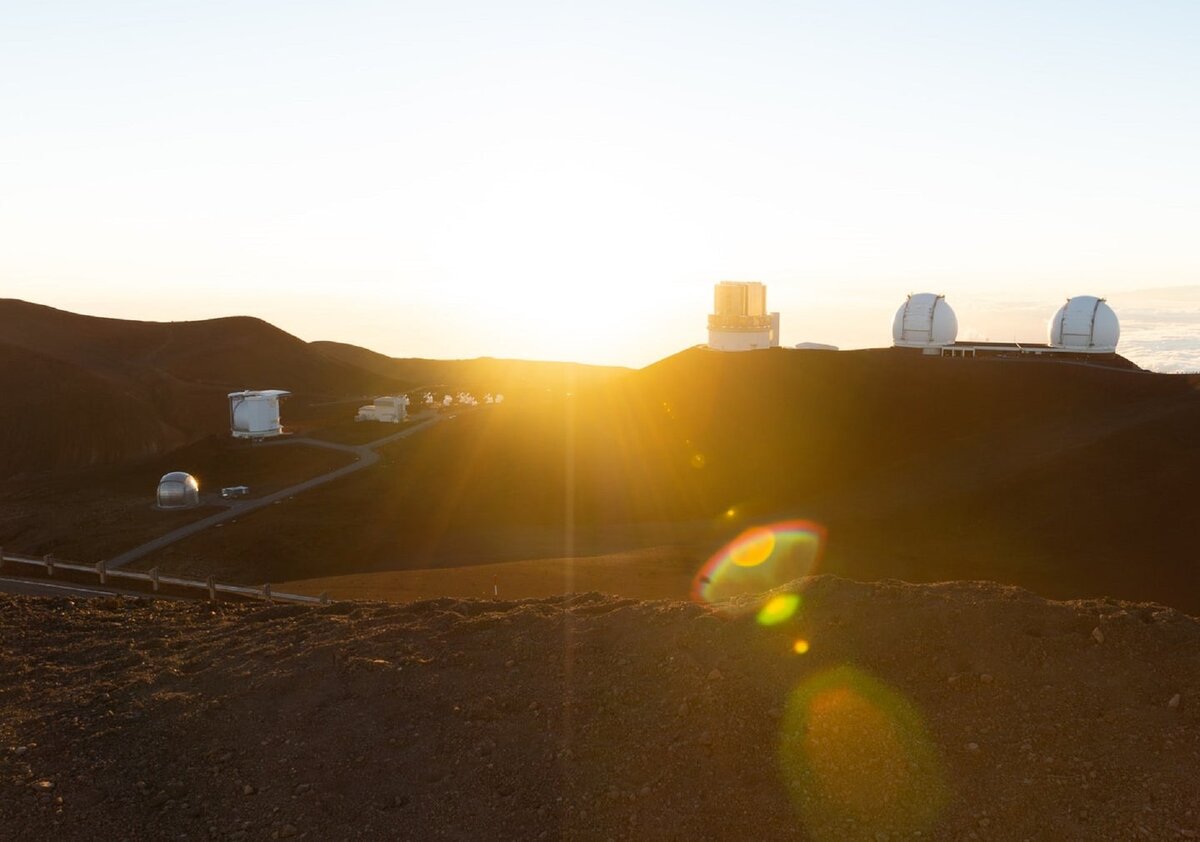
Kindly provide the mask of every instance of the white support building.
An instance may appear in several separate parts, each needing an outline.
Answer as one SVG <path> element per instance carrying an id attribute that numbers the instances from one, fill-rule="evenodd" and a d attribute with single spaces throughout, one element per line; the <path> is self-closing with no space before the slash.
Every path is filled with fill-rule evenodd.
<path id="1" fill-rule="evenodd" d="M 401 423 L 406 419 L 409 400 L 408 395 L 382 396 L 376 397 L 373 404 L 360 407 L 355 420 L 360 421 L 376 421 L 388 423 Z"/>
<path id="2" fill-rule="evenodd" d="M 723 281 L 714 287 L 714 312 L 708 318 L 708 347 L 714 350 L 727 351 L 745 351 L 779 346 L 780 313 L 767 313 L 765 285 L 759 282 Z"/>
<path id="3" fill-rule="evenodd" d="M 292 394 L 286 390 L 265 390 L 261 391 L 247 390 L 229 393 L 231 433 L 233 437 L 256 440 L 283 435 L 279 404 L 280 400 Z"/>

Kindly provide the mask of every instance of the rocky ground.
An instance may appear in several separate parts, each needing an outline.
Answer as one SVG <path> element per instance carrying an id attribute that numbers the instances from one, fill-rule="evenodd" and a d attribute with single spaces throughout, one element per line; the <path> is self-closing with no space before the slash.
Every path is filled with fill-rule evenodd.
<path id="1" fill-rule="evenodd" d="M 931 585 L 864 584 L 820 576 L 803 582 L 799 611 L 729 616 L 688 603 L 632 601 L 593 594 L 511 602 L 436 600 L 405 604 L 341 603 L 319 608 L 107 600 L 79 602 L 12 597 L 0 600 L 0 839 L 868 839 L 1174 839 L 1200 835 L 1200 620 L 1160 606 L 1107 601 L 1049 602 L 1018 589 L 975 583 Z"/>
<path id="2" fill-rule="evenodd" d="M 62 560 L 89 564 L 111 558 L 195 520 L 224 510 L 218 493 L 223 486 L 248 484 L 251 498 L 263 496 L 352 463 L 354 455 L 325 448 L 295 444 L 265 447 L 210 437 L 185 448 L 129 466 L 0 479 L 0 545 L 11 552 L 35 556 L 51 553 Z M 164 473 L 180 469 L 194 475 L 200 483 L 203 504 L 201 509 L 166 511 L 155 508 L 158 481 Z"/>

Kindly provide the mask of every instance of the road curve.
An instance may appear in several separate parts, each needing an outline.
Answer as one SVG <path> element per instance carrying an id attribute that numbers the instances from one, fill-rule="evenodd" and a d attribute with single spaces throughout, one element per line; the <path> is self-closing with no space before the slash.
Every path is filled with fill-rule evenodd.
<path id="1" fill-rule="evenodd" d="M 166 547 L 218 524 L 228 521 L 376 464 L 381 459 L 375 449 L 400 439 L 405 438 L 436 423 L 441 416 L 433 415 L 399 432 L 363 445 L 348 445 L 308 438 L 293 438 L 277 440 L 263 446 L 309 445 L 353 453 L 357 458 L 354 462 L 260 498 L 235 502 L 226 510 L 183 526 L 106 561 L 108 569 L 120 568 L 135 560 Z"/>

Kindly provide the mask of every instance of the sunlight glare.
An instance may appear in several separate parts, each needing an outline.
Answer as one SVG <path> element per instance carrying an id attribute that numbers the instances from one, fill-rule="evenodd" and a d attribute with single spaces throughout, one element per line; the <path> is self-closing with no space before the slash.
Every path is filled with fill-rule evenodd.
<path id="1" fill-rule="evenodd" d="M 774 533 L 768 529 L 759 529 L 748 532 L 737 547 L 731 551 L 730 557 L 734 564 L 743 567 L 750 567 L 757 566 L 767 561 L 775 550 L 776 540 Z"/>
<path id="2" fill-rule="evenodd" d="M 842 666 L 807 679 L 789 698 L 778 747 L 781 771 L 810 838 L 819 840 L 843 838 L 847 827 L 854 827 L 856 837 L 871 839 L 883 834 L 907 836 L 928 831 L 948 799 L 941 761 L 916 707 L 899 692 L 854 667 Z"/>
<path id="3" fill-rule="evenodd" d="M 788 593 L 774 596 L 758 611 L 757 620 L 758 624 L 764 626 L 773 626 L 784 622 L 795 615 L 801 604 L 800 594 Z"/>
<path id="4" fill-rule="evenodd" d="M 724 546 L 707 561 L 693 580 L 692 599 L 700 603 L 719 604 L 721 612 L 732 613 L 736 610 L 757 611 L 765 604 L 737 609 L 726 602 L 739 597 L 762 594 L 813 574 L 822 556 L 826 535 L 824 527 L 811 521 L 791 520 L 749 528 Z"/>

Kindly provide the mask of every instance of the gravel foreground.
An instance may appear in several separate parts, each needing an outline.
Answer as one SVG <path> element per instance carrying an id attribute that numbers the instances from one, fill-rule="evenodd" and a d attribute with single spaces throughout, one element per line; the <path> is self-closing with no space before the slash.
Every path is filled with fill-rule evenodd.
<path id="1" fill-rule="evenodd" d="M 731 618 L 687 603 L 641 602 L 593 594 L 514 602 L 438 600 L 407 604 L 343 603 L 325 607 L 213 605 L 122 600 L 0 598 L 0 839 L 867 839 L 1188 839 L 1200 836 L 1200 620 L 1160 606 L 1109 601 L 1050 602 L 1018 589 L 980 583 L 866 584 L 820 576 L 797 584 L 803 598 L 796 614 L 766 627 L 751 613 Z"/>

